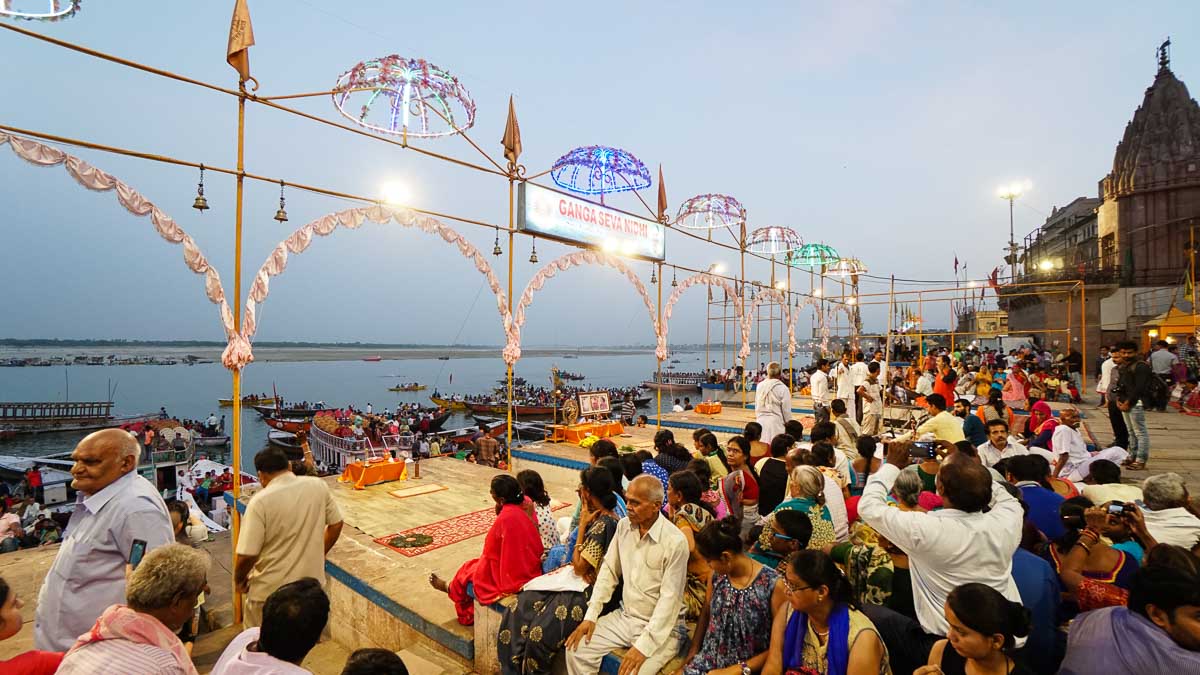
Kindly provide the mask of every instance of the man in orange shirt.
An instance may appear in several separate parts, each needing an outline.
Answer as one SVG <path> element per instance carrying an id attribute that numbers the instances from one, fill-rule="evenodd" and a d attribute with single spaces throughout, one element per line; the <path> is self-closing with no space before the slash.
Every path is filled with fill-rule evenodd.
<path id="1" fill-rule="evenodd" d="M 949 357 L 945 355 L 940 357 L 938 373 L 934 383 L 934 393 L 941 394 L 946 401 L 956 400 L 955 389 L 958 377 L 956 372 L 951 366 Z"/>

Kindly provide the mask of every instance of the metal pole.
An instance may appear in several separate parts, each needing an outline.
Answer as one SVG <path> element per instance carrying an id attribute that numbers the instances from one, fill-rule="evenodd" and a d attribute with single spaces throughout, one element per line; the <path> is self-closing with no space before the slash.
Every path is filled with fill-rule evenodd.
<path id="1" fill-rule="evenodd" d="M 509 317 L 512 313 L 514 254 L 514 242 L 513 203 L 514 181 L 510 176 L 508 190 L 508 265 L 507 298 Z M 507 464 L 509 472 L 513 473 L 512 460 L 513 414 L 513 366 L 509 363 L 506 368 L 507 400 L 507 430 L 506 434 L 507 442 Z"/>
<path id="2" fill-rule="evenodd" d="M 781 334 L 787 346 L 788 350 L 789 380 L 788 385 L 790 391 L 794 385 L 795 380 L 794 373 L 794 357 L 792 353 L 790 340 L 787 337 L 789 331 L 781 329 Z M 784 295 L 784 299 L 785 303 L 784 308 L 786 317 L 792 310 L 792 304 L 790 300 L 790 272 L 792 266 L 790 262 L 790 251 L 786 274 L 786 291 Z M 787 328 L 791 328 L 794 324 L 795 317 L 791 315 Z"/>
<path id="3" fill-rule="evenodd" d="M 923 310 L 923 291 L 918 292 L 918 336 L 918 361 L 922 363 L 919 367 L 919 370 L 923 368 L 923 360 L 924 355 L 923 340 L 923 325 L 924 321 Z"/>
<path id="4" fill-rule="evenodd" d="M 233 315 L 236 329 L 240 330 L 241 314 L 241 277 L 244 178 L 244 149 L 245 107 L 246 95 L 244 83 L 239 84 L 237 140 L 235 218 L 235 250 L 234 303 Z M 232 374 L 232 396 L 233 402 L 231 432 L 231 461 L 233 465 L 233 489 L 234 504 L 232 510 L 232 550 L 236 552 L 240 528 L 240 517 L 237 506 L 240 499 L 241 451 L 241 368 L 235 368 Z M 234 623 L 242 623 L 242 595 L 231 575 L 234 597 L 233 607 Z M 234 563 L 236 568 L 236 553 Z"/>
<path id="5" fill-rule="evenodd" d="M 746 231 L 745 219 L 743 217 L 739 233 L 740 269 L 738 292 L 742 307 L 742 315 L 739 319 L 738 328 L 739 355 L 741 347 L 744 323 L 750 319 L 746 302 L 745 285 L 745 265 Z M 741 383 L 743 409 L 747 403 L 746 383 L 747 365 L 743 359 L 743 369 Z"/>
<path id="6" fill-rule="evenodd" d="M 658 382 L 657 395 L 657 404 L 656 429 L 661 429 L 662 407 L 662 393 L 664 384 L 662 378 L 662 360 L 658 359 L 656 354 L 656 378 Z M 657 289 L 657 320 L 660 327 L 662 320 L 662 264 L 658 262 Z"/>
<path id="7" fill-rule="evenodd" d="M 1080 329 L 1081 335 L 1081 356 L 1083 364 L 1081 370 L 1081 386 L 1083 390 L 1080 393 L 1081 399 L 1087 387 L 1087 372 L 1088 368 L 1087 351 L 1087 330 L 1086 307 L 1086 284 L 1080 281 L 1081 301 L 1081 325 Z"/>
<path id="8" fill-rule="evenodd" d="M 883 391 L 890 391 L 891 385 L 891 377 L 889 368 L 892 346 L 893 317 L 895 316 L 894 287 L 894 274 L 891 276 L 889 294 L 889 308 L 886 340 L 884 352 L 885 358 L 881 375 L 883 377 L 884 385 Z"/>

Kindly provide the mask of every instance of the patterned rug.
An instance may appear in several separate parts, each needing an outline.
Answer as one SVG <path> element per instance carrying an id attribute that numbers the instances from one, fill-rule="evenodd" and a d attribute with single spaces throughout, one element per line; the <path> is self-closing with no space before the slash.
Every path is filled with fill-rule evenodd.
<path id="1" fill-rule="evenodd" d="M 449 519 L 425 525 L 374 539 L 373 541 L 407 557 L 414 557 L 486 533 L 496 519 L 495 509 L 485 509 Z M 392 546 L 388 542 L 397 536 L 421 534 L 430 536 L 433 540 L 430 544 L 419 547 L 403 548 Z M 555 511 L 570 507 L 574 504 L 552 501 L 551 509 Z"/>

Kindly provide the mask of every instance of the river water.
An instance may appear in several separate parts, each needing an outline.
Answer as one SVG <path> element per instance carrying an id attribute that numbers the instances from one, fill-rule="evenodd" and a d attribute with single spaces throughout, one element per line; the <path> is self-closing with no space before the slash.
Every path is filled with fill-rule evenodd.
<path id="1" fill-rule="evenodd" d="M 342 361 L 256 362 L 245 368 L 242 393 L 271 393 L 274 386 L 288 401 L 323 401 L 330 407 L 351 404 L 362 409 L 370 402 L 376 410 L 402 403 L 418 402 L 427 405 L 435 387 L 446 394 L 479 394 L 498 386 L 506 374 L 502 359 L 498 358 L 438 359 L 402 359 L 377 362 Z M 216 399 L 231 396 L 231 375 L 219 363 L 194 365 L 82 366 L 0 368 L 0 401 L 65 401 L 79 401 L 102 401 L 109 387 L 115 387 L 114 405 L 116 415 L 148 414 L 163 407 L 175 418 L 205 419 L 210 413 L 225 414 L 227 434 L 231 428 L 231 408 L 220 408 Z M 577 358 L 530 357 L 519 360 L 515 374 L 532 384 L 548 386 L 552 365 L 587 376 L 584 383 L 570 383 L 595 388 L 631 386 L 651 377 L 656 365 L 653 352 L 623 355 L 581 355 Z M 0 455 L 43 456 L 72 450 L 84 432 L 21 435 L 0 443 Z M 243 410 L 243 468 L 252 471 L 253 454 L 266 445 L 268 428 L 253 409 Z M 681 361 L 673 367 L 683 373 L 703 370 L 703 354 L 681 352 L 672 356 Z M 388 392 L 389 387 L 416 381 L 430 388 L 420 392 Z M 446 430 L 471 425 L 471 418 L 456 413 L 445 425 Z"/>

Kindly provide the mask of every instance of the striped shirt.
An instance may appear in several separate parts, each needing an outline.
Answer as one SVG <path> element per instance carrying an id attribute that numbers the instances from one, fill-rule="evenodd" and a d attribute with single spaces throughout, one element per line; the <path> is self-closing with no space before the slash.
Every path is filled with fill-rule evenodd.
<path id="1" fill-rule="evenodd" d="M 138 643 L 123 639 L 108 639 L 87 644 L 68 654 L 61 663 L 56 675 L 95 675 L 101 673 L 116 673 L 144 675 L 189 675 L 196 672 L 194 668 L 190 670 L 183 670 L 170 652 L 153 645 Z"/>

